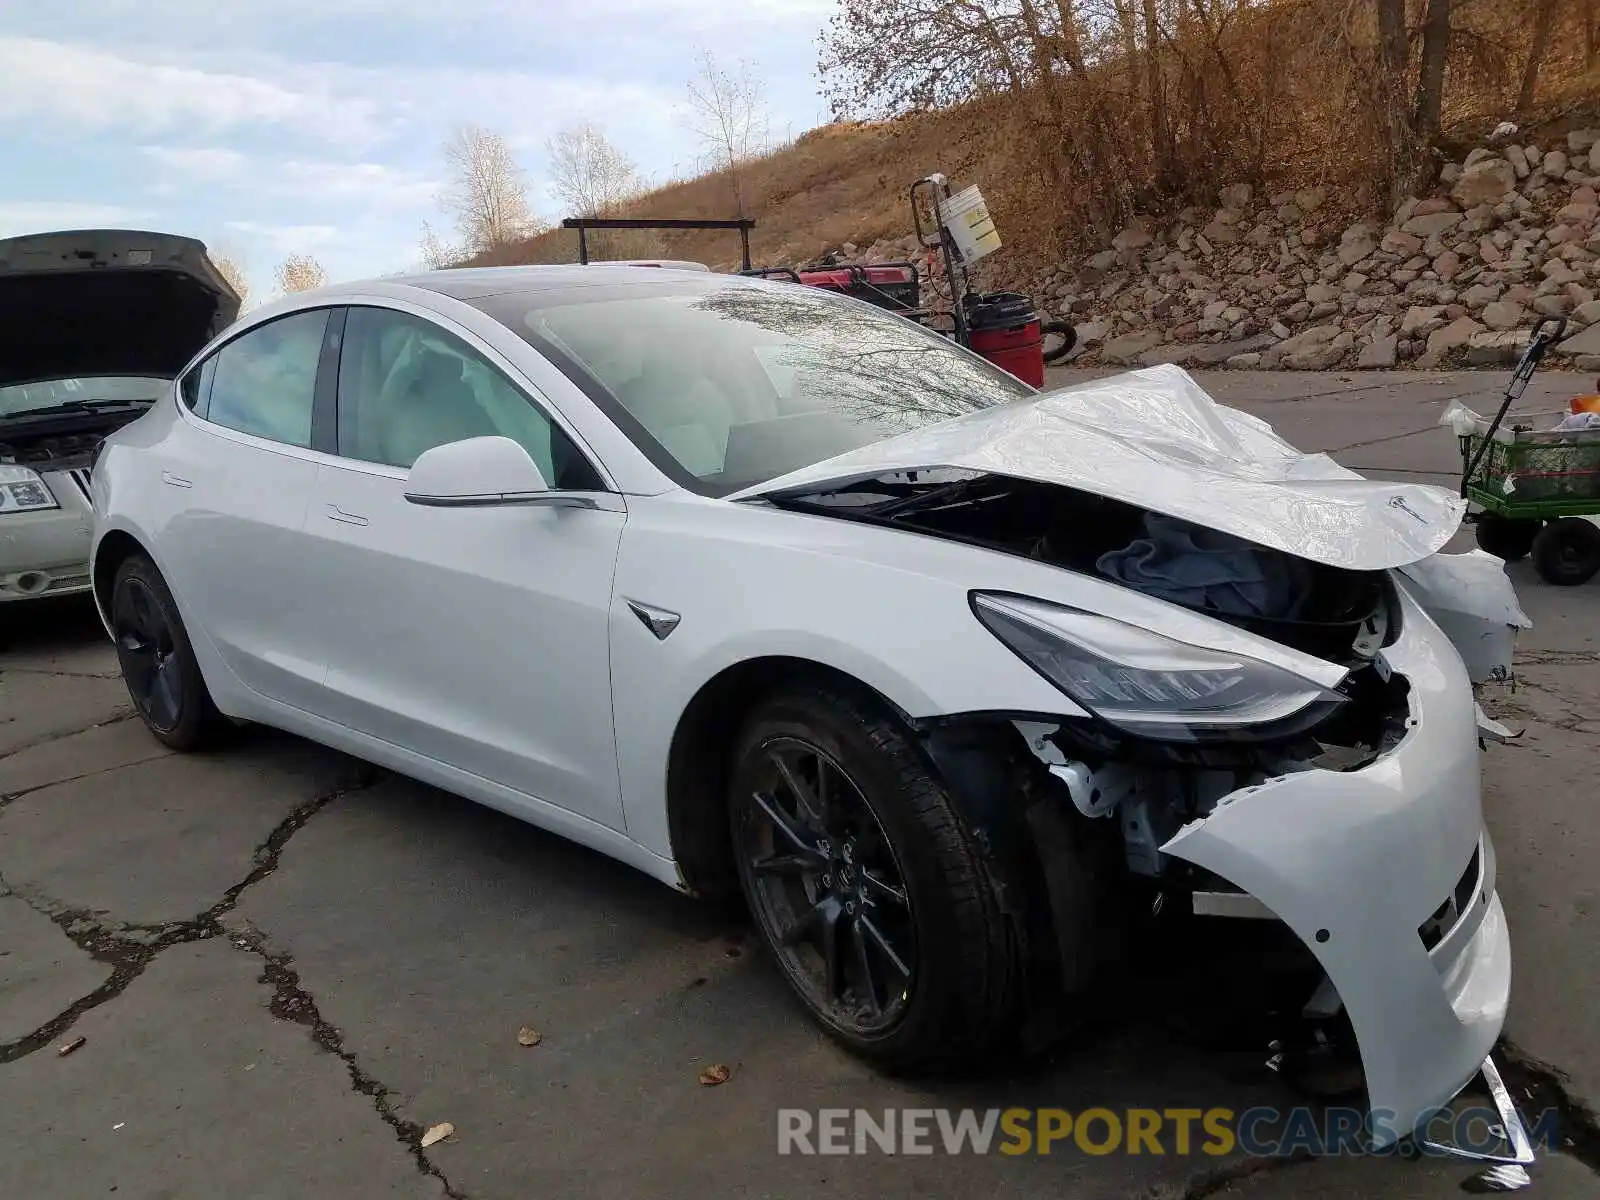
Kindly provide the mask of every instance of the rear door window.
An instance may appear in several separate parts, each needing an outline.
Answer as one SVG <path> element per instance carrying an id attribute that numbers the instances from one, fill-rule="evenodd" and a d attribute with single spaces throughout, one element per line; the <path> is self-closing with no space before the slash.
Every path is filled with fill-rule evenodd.
<path id="1" fill-rule="evenodd" d="M 290 315 L 257 327 L 223 346 L 210 361 L 215 364 L 204 415 L 207 420 L 225 427 L 288 445 L 310 447 L 315 387 L 329 310 L 319 309 Z"/>

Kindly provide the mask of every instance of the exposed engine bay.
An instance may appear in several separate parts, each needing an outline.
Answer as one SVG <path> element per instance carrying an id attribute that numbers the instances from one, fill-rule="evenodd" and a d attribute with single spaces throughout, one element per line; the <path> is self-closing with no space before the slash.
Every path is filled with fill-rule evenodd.
<path id="1" fill-rule="evenodd" d="M 1400 605 L 1388 571 L 1357 571 L 1329 566 L 1074 488 L 969 470 L 939 469 L 891 473 L 854 485 L 783 498 L 786 507 L 912 530 L 1013 554 L 1101 578 L 1212 617 L 1347 669 L 1336 703 L 1315 721 L 1230 740 L 1146 740 L 1094 719 L 1053 724 L 1017 721 L 1032 750 L 1066 786 L 1078 811 L 1090 818 L 1117 818 L 1121 827 L 1129 870 L 1159 879 L 1168 866 L 1158 847 L 1186 823 L 1209 814 L 1221 797 L 1271 778 L 1303 770 L 1353 771 L 1375 760 L 1405 734 L 1408 716 L 1408 683 L 1385 667 L 1380 653 L 1398 634 Z"/>
<path id="2" fill-rule="evenodd" d="M 85 470 L 91 467 L 101 444 L 106 436 L 141 416 L 148 406 L 140 404 L 130 404 L 114 409 L 88 412 L 70 411 L 0 421 L 0 463 L 21 465 L 38 472 Z"/>

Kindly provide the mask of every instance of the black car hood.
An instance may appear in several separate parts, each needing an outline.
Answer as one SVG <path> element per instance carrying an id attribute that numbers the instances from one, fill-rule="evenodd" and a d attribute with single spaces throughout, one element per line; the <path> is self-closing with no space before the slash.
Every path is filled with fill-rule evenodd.
<path id="1" fill-rule="evenodd" d="M 241 300 L 214 265 L 201 241 L 169 234 L 128 230 L 58 231 L 0 240 L 0 386 L 61 378 L 97 376 L 175 376 L 198 350 L 236 318 Z"/>

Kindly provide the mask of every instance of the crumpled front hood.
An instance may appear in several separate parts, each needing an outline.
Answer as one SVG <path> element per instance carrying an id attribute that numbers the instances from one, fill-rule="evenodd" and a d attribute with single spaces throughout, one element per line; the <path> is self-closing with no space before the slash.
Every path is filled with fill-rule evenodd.
<path id="1" fill-rule="evenodd" d="M 1266 422 L 1215 402 L 1184 369 L 1160 366 L 1121 374 L 939 423 L 854 450 L 731 495 L 732 500 L 791 494 L 860 481 L 888 472 L 949 466 L 1068 486 L 1176 517 L 1324 564 L 1354 570 L 1380 570 L 1411 564 L 1439 550 L 1458 529 L 1466 503 L 1442 487 L 1370 481 L 1321 454 L 1304 454 L 1276 435 Z"/>

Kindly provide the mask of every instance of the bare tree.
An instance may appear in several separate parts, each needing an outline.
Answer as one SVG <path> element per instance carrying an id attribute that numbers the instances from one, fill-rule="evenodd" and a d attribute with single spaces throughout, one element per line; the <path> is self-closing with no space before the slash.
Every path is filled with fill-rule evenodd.
<path id="1" fill-rule="evenodd" d="M 726 171 L 730 180 L 739 217 L 747 214 L 741 167 L 766 149 L 769 121 L 763 88 L 747 63 L 741 62 L 731 71 L 723 68 L 709 51 L 701 50 L 696 73 L 687 86 L 690 108 L 687 124 L 701 142 L 715 170 Z"/>
<path id="2" fill-rule="evenodd" d="M 459 251 L 445 243 L 428 221 L 423 220 L 419 249 L 424 266 L 430 270 L 438 270 L 450 267 L 461 257 Z"/>
<path id="3" fill-rule="evenodd" d="M 592 123 L 584 121 L 560 130 L 546 145 L 551 160 L 552 188 L 572 216 L 595 217 L 617 214 L 619 207 L 642 193 L 646 185 L 633 162 Z M 661 254 L 660 236 L 648 230 L 591 232 L 588 238 L 589 252 L 597 258 L 642 258 Z"/>
<path id="4" fill-rule="evenodd" d="M 1020 94 L 1028 84 L 1029 47 L 1014 5 L 988 0 L 954 3 L 944 0 L 842 0 L 822 36 L 822 54 L 818 65 L 825 93 L 836 118 L 859 113 L 887 115 L 954 104 L 1003 87 Z"/>
<path id="5" fill-rule="evenodd" d="M 642 180 L 633 162 L 592 123 L 584 121 L 563 129 L 547 142 L 546 148 L 551 160 L 552 188 L 572 215 L 584 217 L 600 216 L 638 194 L 642 188 Z"/>
<path id="6" fill-rule="evenodd" d="M 1406 0 L 1376 0 L 1376 16 L 1379 35 L 1379 56 L 1385 75 L 1395 79 L 1404 78 L 1409 52 L 1406 24 Z"/>
<path id="7" fill-rule="evenodd" d="M 275 278 L 278 289 L 286 295 L 316 289 L 327 283 L 326 272 L 313 256 L 305 254 L 290 254 L 276 267 Z"/>
<path id="8" fill-rule="evenodd" d="M 525 178 L 503 136 L 474 125 L 459 128 L 445 144 L 444 153 L 453 180 L 441 199 L 444 209 L 454 218 L 461 241 L 469 254 L 497 250 L 534 231 L 535 226 L 527 199 Z"/>
<path id="9" fill-rule="evenodd" d="M 239 298 L 241 310 L 248 301 L 249 289 L 244 269 L 240 261 L 229 255 L 212 251 L 209 256 L 217 270 Z"/>
<path id="10" fill-rule="evenodd" d="M 1414 126 L 1417 136 L 1425 143 L 1431 142 L 1440 130 L 1445 71 L 1452 31 L 1452 0 L 1427 0 L 1422 29 L 1421 61 L 1414 110 Z"/>
<path id="11" fill-rule="evenodd" d="M 1535 97 L 1540 69 L 1547 50 L 1557 10 L 1557 0 L 1539 0 L 1534 13 L 1530 47 L 1521 78 L 1516 106 L 1517 114 L 1526 114 L 1531 108 Z"/>

